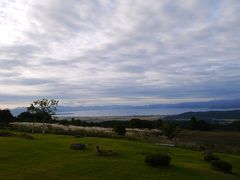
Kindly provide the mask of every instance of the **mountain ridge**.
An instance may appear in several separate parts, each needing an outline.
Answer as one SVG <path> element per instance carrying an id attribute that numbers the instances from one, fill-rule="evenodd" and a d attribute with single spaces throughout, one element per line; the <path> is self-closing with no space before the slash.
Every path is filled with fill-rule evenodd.
<path id="1" fill-rule="evenodd" d="M 135 106 L 137 105 L 112 105 L 92 106 L 58 106 L 58 113 L 74 111 L 85 111 L 98 110 L 102 110 L 127 109 L 155 109 L 160 108 L 158 109 L 171 108 L 190 108 L 195 109 L 200 108 L 213 109 L 235 109 L 240 108 L 240 99 L 235 99 L 237 100 L 217 100 L 213 101 L 197 102 L 189 102 L 170 104 L 157 104 L 141 105 Z M 26 111 L 26 107 L 17 107 L 19 108 L 10 109 L 12 113 L 12 114 L 16 116 L 22 112 Z"/>

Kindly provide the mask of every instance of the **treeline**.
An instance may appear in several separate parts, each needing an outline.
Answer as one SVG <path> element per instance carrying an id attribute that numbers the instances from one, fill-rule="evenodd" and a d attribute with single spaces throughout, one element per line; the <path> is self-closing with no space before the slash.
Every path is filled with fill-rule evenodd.
<path id="1" fill-rule="evenodd" d="M 66 120 L 58 120 L 53 118 L 49 115 L 45 120 L 46 123 L 56 123 L 64 125 L 86 126 L 90 126 L 107 127 L 115 127 L 120 125 L 125 127 L 128 128 L 139 128 L 141 129 L 146 128 L 150 129 L 159 128 L 162 126 L 162 121 L 161 119 L 153 121 L 144 120 L 138 119 L 132 119 L 129 121 L 118 121 L 114 120 L 110 121 L 94 122 L 83 121 L 83 120 L 73 118 L 70 120 L 64 119 Z M 22 122 L 42 122 L 42 118 L 43 114 L 42 113 L 38 113 L 34 114 L 27 112 L 23 112 L 17 116 L 17 121 Z"/>
<path id="2" fill-rule="evenodd" d="M 240 121 L 237 120 L 229 124 L 224 124 L 214 123 L 207 121 L 202 120 L 195 117 L 194 116 L 189 119 L 189 121 L 185 120 L 184 121 L 168 119 L 160 119 L 151 121 L 147 120 L 143 120 L 136 118 L 134 118 L 128 121 L 118 121 L 114 120 L 98 122 L 91 122 L 85 121 L 78 119 L 73 118 L 70 120 L 64 119 L 66 120 L 60 120 L 52 119 L 50 115 L 49 114 L 48 118 L 45 118 L 47 123 L 56 123 L 64 125 L 86 126 L 109 127 L 123 126 L 127 128 L 134 128 L 145 129 L 143 128 L 152 129 L 161 129 L 164 123 L 169 122 L 170 122 L 182 129 L 197 130 L 202 131 L 221 130 L 236 131 L 240 131 Z M 33 122 L 31 121 L 40 122 L 42 121 L 42 114 L 32 114 L 28 112 L 23 112 L 17 117 L 18 121 Z"/>
<path id="3" fill-rule="evenodd" d="M 0 110 L 0 127 L 7 126 L 11 122 L 15 121 L 22 122 L 42 122 L 43 115 L 46 123 L 56 123 L 64 125 L 86 126 L 109 127 L 123 126 L 127 128 L 134 128 L 145 129 L 143 128 L 152 129 L 162 129 L 163 125 L 170 122 L 181 129 L 197 130 L 202 131 L 220 130 L 233 131 L 240 131 L 240 121 L 238 120 L 231 123 L 227 124 L 214 123 L 198 119 L 194 116 L 189 119 L 189 121 L 184 121 L 168 119 L 160 119 L 151 121 L 147 120 L 143 120 L 136 118 L 134 118 L 128 121 L 118 121 L 114 120 L 98 122 L 91 122 L 85 121 L 78 119 L 73 118 L 70 120 L 58 120 L 46 113 L 37 113 L 33 114 L 29 112 L 24 112 L 19 115 L 15 118 L 14 118 L 9 110 Z"/>

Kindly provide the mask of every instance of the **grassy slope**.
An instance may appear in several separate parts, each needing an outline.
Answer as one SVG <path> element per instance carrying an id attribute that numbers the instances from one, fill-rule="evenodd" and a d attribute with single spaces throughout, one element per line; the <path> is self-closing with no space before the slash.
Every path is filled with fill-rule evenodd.
<path id="1" fill-rule="evenodd" d="M 151 144 L 141 142 L 99 138 L 81 138 L 77 139 L 71 136 L 49 135 L 35 135 L 36 140 L 29 140 L 12 137 L 0 137 L 0 179 L 82 179 L 157 179 L 229 179 L 238 179 L 240 176 L 240 156 L 222 154 L 218 154 L 221 158 L 230 162 L 233 164 L 233 170 L 234 174 L 226 174 L 212 170 L 209 163 L 203 161 L 201 152 L 186 150 L 177 148 L 165 147 L 161 147 Z M 144 156 L 140 152 L 169 152 L 172 157 L 172 166 L 169 168 L 154 168 L 147 166 L 144 162 Z M 95 154 L 95 145 L 108 149 L 114 150 L 119 153 L 114 157 L 100 157 Z M 69 145 L 75 142 L 80 142 L 88 144 L 88 149 L 84 151 L 75 151 L 69 149 Z"/>

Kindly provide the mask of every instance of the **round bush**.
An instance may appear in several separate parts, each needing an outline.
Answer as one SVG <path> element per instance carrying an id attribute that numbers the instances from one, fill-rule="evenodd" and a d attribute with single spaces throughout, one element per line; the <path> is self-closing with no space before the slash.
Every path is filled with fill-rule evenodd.
<path id="1" fill-rule="evenodd" d="M 212 154 L 207 154 L 205 155 L 204 156 L 204 160 L 209 162 L 215 160 L 219 160 L 221 159 Z"/>
<path id="2" fill-rule="evenodd" d="M 211 163 L 212 167 L 217 170 L 225 172 L 230 173 L 232 169 L 232 165 L 229 163 L 225 161 L 219 160 L 213 160 Z"/>
<path id="3" fill-rule="evenodd" d="M 85 136 L 79 135 L 75 135 L 75 138 L 83 138 Z"/>
<path id="4" fill-rule="evenodd" d="M 76 150 L 82 150 L 86 149 L 86 145 L 84 144 L 80 144 L 82 143 L 78 144 L 80 143 L 76 144 L 71 144 L 70 148 Z"/>
<path id="5" fill-rule="evenodd" d="M 154 167 L 163 166 L 169 166 L 171 159 L 171 157 L 167 154 L 147 154 L 145 157 L 145 162 L 149 165 Z"/>

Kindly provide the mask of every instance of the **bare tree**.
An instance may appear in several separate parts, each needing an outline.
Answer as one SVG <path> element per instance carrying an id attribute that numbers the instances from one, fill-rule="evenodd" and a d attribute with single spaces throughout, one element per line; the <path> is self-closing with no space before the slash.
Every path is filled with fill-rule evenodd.
<path id="1" fill-rule="evenodd" d="M 40 113 L 42 116 L 42 134 L 45 134 L 45 121 L 47 116 L 45 115 L 54 115 L 56 112 L 59 101 L 54 99 L 49 100 L 47 99 L 43 99 L 41 100 L 37 100 L 32 103 L 27 109 L 30 113 L 35 113 L 33 114 Z M 34 127 L 34 119 L 33 121 L 33 129 Z M 33 130 L 32 131 L 33 133 Z"/>

